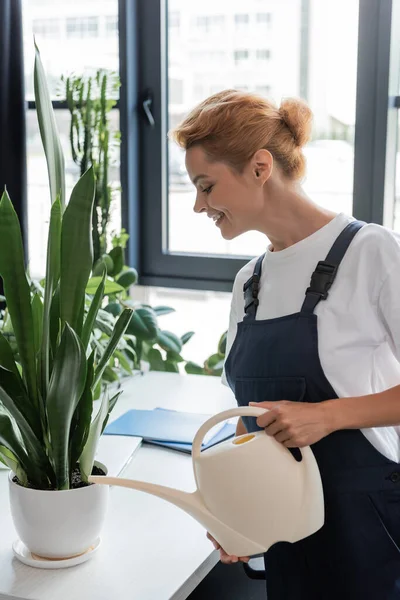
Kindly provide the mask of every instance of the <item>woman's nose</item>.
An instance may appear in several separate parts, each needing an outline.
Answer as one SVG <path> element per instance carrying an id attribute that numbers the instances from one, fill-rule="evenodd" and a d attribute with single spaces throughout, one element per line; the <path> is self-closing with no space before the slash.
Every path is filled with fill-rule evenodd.
<path id="1" fill-rule="evenodd" d="M 196 200 L 193 208 L 194 212 L 198 213 L 207 212 L 208 207 L 206 202 L 204 198 L 202 198 L 200 194 L 196 194 Z"/>

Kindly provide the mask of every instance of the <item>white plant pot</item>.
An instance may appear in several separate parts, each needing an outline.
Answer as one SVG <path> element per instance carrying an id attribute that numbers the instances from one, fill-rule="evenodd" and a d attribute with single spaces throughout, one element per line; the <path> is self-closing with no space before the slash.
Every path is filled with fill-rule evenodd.
<path id="1" fill-rule="evenodd" d="M 15 528 L 20 539 L 31 552 L 41 557 L 53 559 L 60 559 L 79 555 L 85 553 L 96 541 L 99 536 L 106 516 L 108 501 L 109 486 L 99 485 L 94 484 L 77 489 L 61 491 L 43 491 L 23 487 L 12 481 L 16 474 L 9 472 L 9 488 L 11 512 Z M 95 464 L 107 474 L 107 468 L 96 460 Z"/>

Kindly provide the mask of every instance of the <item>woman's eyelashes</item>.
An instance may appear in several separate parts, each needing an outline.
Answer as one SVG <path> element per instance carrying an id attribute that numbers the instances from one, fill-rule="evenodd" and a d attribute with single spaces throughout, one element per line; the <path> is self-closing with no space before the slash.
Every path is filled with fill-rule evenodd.
<path id="1" fill-rule="evenodd" d="M 209 186 L 209 187 L 202 190 L 206 195 L 209 195 L 211 192 L 214 186 L 212 185 Z"/>

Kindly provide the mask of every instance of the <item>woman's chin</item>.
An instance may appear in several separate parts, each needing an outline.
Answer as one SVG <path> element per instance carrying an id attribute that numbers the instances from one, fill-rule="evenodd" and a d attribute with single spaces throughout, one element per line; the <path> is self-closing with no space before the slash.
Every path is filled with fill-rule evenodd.
<path id="1" fill-rule="evenodd" d="M 237 237 L 237 234 L 234 233 L 230 231 L 222 231 L 221 229 L 221 235 L 226 241 L 230 241 Z"/>
<path id="2" fill-rule="evenodd" d="M 229 222 L 226 221 L 226 217 L 224 217 L 221 224 L 219 227 L 221 235 L 226 241 L 230 241 L 234 239 L 239 236 L 242 232 L 238 232 L 235 228 L 231 226 Z"/>

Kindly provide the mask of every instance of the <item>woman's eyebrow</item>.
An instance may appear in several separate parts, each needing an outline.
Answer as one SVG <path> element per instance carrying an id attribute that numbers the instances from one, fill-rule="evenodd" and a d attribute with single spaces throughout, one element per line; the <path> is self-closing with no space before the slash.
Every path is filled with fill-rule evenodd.
<path id="1" fill-rule="evenodd" d="M 200 179 L 204 179 L 208 177 L 208 175 L 206 174 L 200 174 L 196 176 L 193 181 L 193 184 L 196 185 L 196 184 Z"/>

